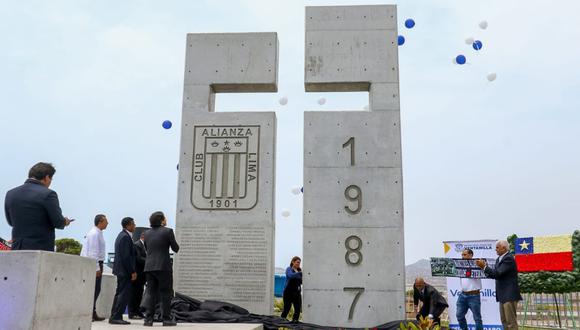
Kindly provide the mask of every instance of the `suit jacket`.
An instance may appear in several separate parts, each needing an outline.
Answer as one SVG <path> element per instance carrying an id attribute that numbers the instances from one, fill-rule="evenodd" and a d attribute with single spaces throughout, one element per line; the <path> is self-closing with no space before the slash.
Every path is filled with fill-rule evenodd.
<path id="1" fill-rule="evenodd" d="M 134 245 L 136 252 L 136 272 L 139 273 L 143 273 L 146 260 L 146 252 L 145 247 L 142 241 L 140 240 L 139 240 L 134 243 Z"/>
<path id="2" fill-rule="evenodd" d="M 7 192 L 5 200 L 5 213 L 8 224 L 12 227 L 13 250 L 39 250 L 54 251 L 55 241 L 55 228 L 62 229 L 65 227 L 65 221 L 60 208 L 57 194 L 34 179 L 28 179 L 24 184 Z"/>
<path id="3" fill-rule="evenodd" d="M 414 291 L 414 295 L 413 297 L 414 301 L 414 305 L 418 305 L 419 300 L 423 302 L 424 306 L 428 306 L 429 314 L 434 315 L 436 311 L 438 306 L 448 307 L 447 301 L 445 299 L 434 287 L 426 283 L 422 296 L 420 292 L 414 285 L 413 287 Z"/>
<path id="4" fill-rule="evenodd" d="M 172 267 L 169 252 L 170 246 L 173 251 L 177 253 L 179 249 L 179 245 L 176 241 L 174 233 L 172 229 L 160 226 L 158 227 L 153 227 L 145 233 L 144 241 L 147 254 L 144 272 L 157 271 L 172 271 Z"/>
<path id="5" fill-rule="evenodd" d="M 510 253 L 507 253 L 501 261 L 497 261 L 493 269 L 488 266 L 483 269 L 487 277 L 495 279 L 496 291 L 496 301 L 502 303 L 522 300 L 518 283 L 518 275 L 517 268 L 514 256 Z"/>
<path id="6" fill-rule="evenodd" d="M 113 268 L 113 274 L 119 276 L 125 276 L 130 277 L 135 271 L 136 253 L 132 239 L 130 234 L 126 230 L 122 230 L 118 235 L 115 242 L 115 256 Z"/>

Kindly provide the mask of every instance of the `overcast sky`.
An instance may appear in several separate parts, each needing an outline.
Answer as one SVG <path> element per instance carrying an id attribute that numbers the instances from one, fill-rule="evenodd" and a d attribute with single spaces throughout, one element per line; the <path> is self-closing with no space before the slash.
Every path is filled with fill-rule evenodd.
<path id="1" fill-rule="evenodd" d="M 305 93 L 303 84 L 304 52 L 304 6 L 315 5 L 382 4 L 378 1 L 348 1 L 198 0 L 188 1 L 8 1 L 0 5 L 0 150 L 2 157 L 0 195 L 25 181 L 29 167 L 39 161 L 53 162 L 58 170 L 51 187 L 58 192 L 64 214 L 78 220 L 56 236 L 82 240 L 97 213 L 106 213 L 111 224 L 104 234 L 110 252 L 123 216 L 134 216 L 139 226 L 147 226 L 150 213 L 160 209 L 168 215 L 170 226 L 174 228 L 183 76 L 186 34 L 208 32 L 279 32 L 279 93 L 217 95 L 216 111 L 276 111 L 278 121 L 276 203 L 276 266 L 285 266 L 293 255 L 302 255 L 302 197 L 291 194 L 291 188 L 302 183 L 303 111 L 308 110 L 359 110 L 368 104 L 368 93 Z M 406 263 L 443 254 L 442 240 L 503 238 L 512 233 L 527 236 L 570 233 L 580 227 L 580 48 L 579 1 L 435 1 L 398 1 L 399 32 L 408 40 L 399 50 L 404 189 Z M 471 36 L 483 41 L 483 49 L 477 53 L 463 41 Z M 0 236 L 9 239 L 11 230 L 0 211 Z M 460 53 L 467 56 L 467 65 L 453 65 L 452 58 Z M 407 17 L 416 20 L 416 27 L 408 31 L 402 24 Z M 173 128 L 165 131 L 160 124 L 167 119 L 175 123 Z M 497 80 L 489 83 L 485 76 L 497 72 Z M 482 19 L 490 24 L 485 31 L 477 26 Z M 290 100 L 284 107 L 277 102 L 284 95 Z M 283 209 L 291 210 L 288 219 L 280 216 Z M 325 106 L 316 102 L 324 96 Z"/>

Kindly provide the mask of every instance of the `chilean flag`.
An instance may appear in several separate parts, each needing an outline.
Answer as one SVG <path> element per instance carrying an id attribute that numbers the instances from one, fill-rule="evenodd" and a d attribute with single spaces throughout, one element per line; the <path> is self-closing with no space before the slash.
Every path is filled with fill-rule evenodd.
<path id="1" fill-rule="evenodd" d="M 531 237 L 517 238 L 515 244 L 515 256 L 518 272 L 560 271 L 573 271 L 572 244 L 572 235 L 561 235 L 556 236 Z"/>

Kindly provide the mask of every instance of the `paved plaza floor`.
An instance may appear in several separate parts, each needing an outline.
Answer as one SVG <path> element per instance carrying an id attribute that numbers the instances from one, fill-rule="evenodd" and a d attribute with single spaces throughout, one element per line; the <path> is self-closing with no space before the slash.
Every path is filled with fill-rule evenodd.
<path id="1" fill-rule="evenodd" d="M 262 330 L 263 328 L 261 324 L 252 324 L 230 323 L 178 323 L 176 327 L 163 327 L 166 329 L 193 330 Z M 116 329 L 120 330 L 124 329 L 131 330 L 144 330 L 151 329 L 151 327 L 143 327 L 143 320 L 131 320 L 125 319 L 132 323 L 129 325 L 113 325 L 108 323 L 108 320 L 92 323 L 92 330 L 109 330 Z M 152 327 L 161 328 L 163 323 L 156 323 Z"/>

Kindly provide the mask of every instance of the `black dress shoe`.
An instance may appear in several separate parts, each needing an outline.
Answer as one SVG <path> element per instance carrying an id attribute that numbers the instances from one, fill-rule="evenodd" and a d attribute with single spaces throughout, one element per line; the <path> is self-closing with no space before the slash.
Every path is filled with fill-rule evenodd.
<path id="1" fill-rule="evenodd" d="M 96 312 L 93 312 L 92 321 L 102 321 L 106 319 L 103 317 L 98 316 Z"/>
<path id="2" fill-rule="evenodd" d="M 152 327 L 153 325 L 153 320 L 146 320 L 148 319 L 145 320 L 143 325 L 145 326 Z"/>
<path id="3" fill-rule="evenodd" d="M 124 325 L 132 324 L 130 322 L 120 319 L 109 319 L 109 324 Z"/>
<path id="4" fill-rule="evenodd" d="M 175 326 L 178 324 L 175 321 L 171 320 L 164 320 L 163 322 L 163 326 Z"/>

